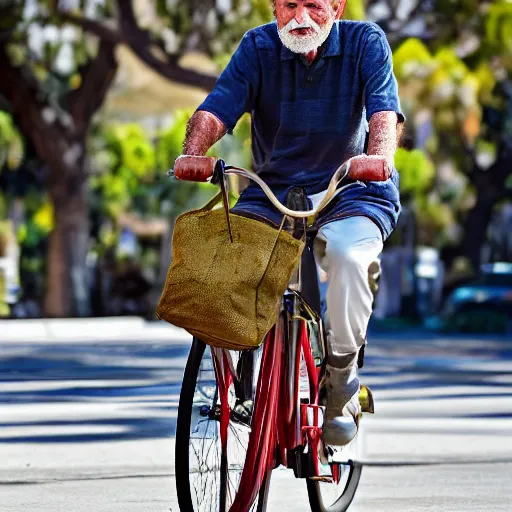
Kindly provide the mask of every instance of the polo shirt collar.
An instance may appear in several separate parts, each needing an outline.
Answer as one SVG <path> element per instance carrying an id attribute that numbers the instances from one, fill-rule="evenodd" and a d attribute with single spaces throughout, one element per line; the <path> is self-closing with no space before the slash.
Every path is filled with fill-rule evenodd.
<path id="1" fill-rule="evenodd" d="M 341 47 L 339 31 L 339 23 L 337 20 L 333 25 L 333 26 L 328 37 L 323 45 L 324 49 L 319 58 L 331 57 L 341 55 Z M 288 60 L 294 58 L 299 55 L 293 52 L 283 45 L 282 44 L 281 53 L 281 60 Z"/>
<path id="2" fill-rule="evenodd" d="M 334 24 L 328 37 L 324 44 L 324 50 L 321 56 L 322 58 L 341 55 L 340 29 L 339 24 L 341 23 L 337 20 Z"/>

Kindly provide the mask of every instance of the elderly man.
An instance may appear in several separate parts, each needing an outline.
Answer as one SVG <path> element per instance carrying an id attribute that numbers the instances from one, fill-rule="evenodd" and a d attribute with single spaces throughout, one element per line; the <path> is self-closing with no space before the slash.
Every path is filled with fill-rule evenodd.
<path id="1" fill-rule="evenodd" d="M 391 52 L 384 34 L 376 24 L 365 22 L 340 21 L 347 0 L 274 0 L 275 22 L 255 28 L 246 34 L 212 92 L 199 107 L 189 122 L 183 154 L 201 156 L 226 133 L 230 133 L 244 112 L 252 113 L 252 148 L 254 169 L 269 185 L 283 203 L 291 187 L 304 187 L 313 206 L 318 203 L 332 175 L 342 162 L 352 158 L 351 166 L 365 166 L 371 154 L 386 158 L 388 180 L 384 182 L 354 182 L 339 194 L 317 220 L 320 238 L 326 242 L 325 258 L 321 265 L 328 270 L 327 313 L 329 324 L 329 350 L 326 375 L 321 390 L 326 410 L 324 442 L 334 445 L 345 445 L 355 436 L 361 410 L 359 400 L 360 385 L 357 374 L 357 356 L 366 339 L 367 326 L 372 310 L 372 295 L 368 282 L 368 268 L 381 252 L 384 240 L 394 229 L 400 209 L 397 172 L 392 168 L 397 138 L 403 122 L 392 65 Z M 248 212 L 277 224 L 281 218 L 257 185 L 250 185 L 241 195 L 234 212 Z"/>

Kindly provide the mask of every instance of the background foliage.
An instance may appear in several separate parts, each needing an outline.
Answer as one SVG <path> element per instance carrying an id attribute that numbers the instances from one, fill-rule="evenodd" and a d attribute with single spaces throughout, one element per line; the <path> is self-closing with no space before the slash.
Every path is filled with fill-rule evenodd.
<path id="1" fill-rule="evenodd" d="M 188 54 L 204 54 L 221 70 L 246 30 L 272 19 L 271 3 L 266 0 L 125 2 L 121 10 L 117 1 L 11 1 L 4 2 L 0 10 L 0 214 L 15 220 L 16 237 L 21 245 L 22 292 L 42 304 L 46 292 L 46 313 L 56 315 L 86 312 L 76 299 L 73 308 L 63 289 L 81 295 L 89 270 L 107 261 L 112 276 L 116 271 L 116 250 L 126 242 L 127 232 L 137 232 L 135 256 L 144 263 L 137 269 L 156 287 L 165 266 L 159 258 L 167 229 L 178 214 L 199 204 L 214 192 L 210 186 L 167 181 L 163 175 L 180 153 L 190 109 L 172 112 L 172 122 L 158 123 L 143 120 L 124 122 L 98 115 L 106 95 L 118 87 L 114 81 L 118 69 L 117 48 L 127 48 L 149 68 L 172 81 L 209 91 L 216 76 L 184 63 Z M 420 2 L 350 0 L 345 18 L 374 20 L 384 28 L 394 51 L 394 64 L 403 108 L 407 117 L 407 133 L 396 157 L 404 203 L 415 216 L 417 244 L 439 248 L 447 256 L 448 267 L 464 261 L 467 269 L 478 267 L 490 220 L 512 196 L 512 2 L 508 0 L 485 1 L 455 0 Z M 246 116 L 239 123 L 234 137 L 225 137 L 211 152 L 243 166 L 250 166 L 250 119 Z M 64 255 L 61 241 L 78 249 Z"/>

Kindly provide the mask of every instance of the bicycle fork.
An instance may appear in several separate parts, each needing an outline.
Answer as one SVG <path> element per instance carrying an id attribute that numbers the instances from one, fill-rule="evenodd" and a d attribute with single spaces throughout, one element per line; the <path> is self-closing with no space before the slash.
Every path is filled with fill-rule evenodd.
<path id="1" fill-rule="evenodd" d="M 246 512 L 254 502 L 262 485 L 266 484 L 268 476 L 276 464 L 277 424 L 278 408 L 283 352 L 283 323 L 281 317 L 277 325 L 270 331 L 265 340 L 263 350 L 260 373 L 257 384 L 252 421 L 252 431 L 249 440 L 246 458 L 237 494 L 229 510 L 231 512 Z"/>

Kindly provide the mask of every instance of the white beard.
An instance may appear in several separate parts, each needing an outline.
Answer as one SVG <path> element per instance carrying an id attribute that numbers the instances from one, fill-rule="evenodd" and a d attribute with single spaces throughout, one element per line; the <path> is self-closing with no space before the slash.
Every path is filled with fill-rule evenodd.
<path id="1" fill-rule="evenodd" d="M 278 30 L 279 36 L 284 46 L 294 53 L 305 54 L 316 50 L 325 42 L 329 35 L 334 22 L 334 20 L 321 27 L 313 21 L 306 11 L 304 23 L 300 24 L 293 18 L 286 26 Z M 314 34 L 302 36 L 292 34 L 290 31 L 299 28 L 309 28 L 314 30 Z"/>

